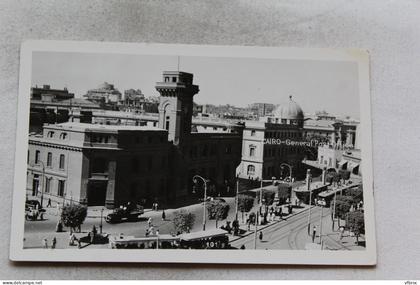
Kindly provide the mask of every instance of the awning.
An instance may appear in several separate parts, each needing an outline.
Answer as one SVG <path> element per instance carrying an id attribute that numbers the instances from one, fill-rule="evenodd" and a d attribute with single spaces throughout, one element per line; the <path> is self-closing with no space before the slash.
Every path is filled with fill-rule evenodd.
<path id="1" fill-rule="evenodd" d="M 352 172 L 353 173 L 357 174 L 359 170 L 359 165 L 361 164 L 354 162 L 349 162 L 348 165 L 348 170 Z"/>
<path id="2" fill-rule="evenodd" d="M 344 160 L 341 160 L 338 164 L 340 169 L 344 169 L 347 168 L 348 161 Z"/>

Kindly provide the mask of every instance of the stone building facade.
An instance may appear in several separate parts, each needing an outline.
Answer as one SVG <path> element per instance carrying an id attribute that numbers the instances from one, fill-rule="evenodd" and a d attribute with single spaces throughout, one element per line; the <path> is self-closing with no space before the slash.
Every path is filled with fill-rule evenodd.
<path id="1" fill-rule="evenodd" d="M 104 206 L 113 208 L 129 201 L 150 203 L 151 201 L 174 202 L 191 197 L 194 195 L 192 176 L 199 174 L 206 179 L 214 195 L 228 189 L 235 179 L 235 170 L 240 162 L 241 154 L 242 128 L 230 133 L 224 132 L 192 133 L 192 98 L 199 91 L 198 86 L 193 84 L 193 75 L 189 73 L 168 71 L 163 73 L 163 81 L 156 84 L 156 88 L 160 93 L 158 126 L 136 126 L 91 124 L 76 122 L 69 122 L 51 125 L 44 125 L 42 135 L 30 135 L 29 139 L 27 185 L 27 197 L 48 198 L 61 203 L 75 202 L 91 206 Z"/>

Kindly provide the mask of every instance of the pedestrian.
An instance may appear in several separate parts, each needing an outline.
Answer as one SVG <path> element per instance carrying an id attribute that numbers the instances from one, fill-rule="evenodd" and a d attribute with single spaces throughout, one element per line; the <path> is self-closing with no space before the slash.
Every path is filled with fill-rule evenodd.
<path id="1" fill-rule="evenodd" d="M 165 221 L 166 219 L 165 209 L 164 211 L 163 209 L 162 216 L 162 220 Z"/>
<path id="2" fill-rule="evenodd" d="M 53 237 L 52 242 L 52 244 L 51 248 L 54 249 L 56 248 L 57 241 L 56 237 Z"/>
<path id="3" fill-rule="evenodd" d="M 46 208 L 51 207 L 51 200 L 49 197 L 48 202 L 46 207 L 48 207 Z"/>
<path id="4" fill-rule="evenodd" d="M 97 230 L 95 226 L 96 225 L 93 225 L 92 232 L 94 236 L 97 234 Z"/>
<path id="5" fill-rule="evenodd" d="M 48 242 L 47 238 L 45 238 L 42 240 L 43 246 L 43 247 L 47 249 L 48 247 Z"/>
<path id="6" fill-rule="evenodd" d="M 148 220 L 148 223 L 149 229 L 152 225 L 152 220 L 151 216 Z"/>
<path id="7" fill-rule="evenodd" d="M 70 239 L 69 244 L 70 246 L 74 246 L 77 239 L 74 233 L 70 235 Z"/>
<path id="8" fill-rule="evenodd" d="M 155 211 L 158 211 L 158 203 L 156 201 L 155 206 Z"/>
<path id="9" fill-rule="evenodd" d="M 317 230 L 316 226 L 313 227 L 312 236 L 312 242 L 316 241 L 315 240 Z"/>
<path id="10" fill-rule="evenodd" d="M 342 240 L 344 233 L 344 228 L 342 225 L 339 230 L 340 230 L 340 240 Z"/>
<path id="11" fill-rule="evenodd" d="M 260 231 L 259 235 L 259 239 L 261 242 L 263 238 L 263 234 L 262 231 Z"/>

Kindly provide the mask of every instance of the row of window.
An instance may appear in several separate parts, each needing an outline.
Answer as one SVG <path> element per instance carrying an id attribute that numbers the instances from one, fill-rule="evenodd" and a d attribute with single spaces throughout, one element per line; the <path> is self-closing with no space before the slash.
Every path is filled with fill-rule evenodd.
<path id="1" fill-rule="evenodd" d="M 266 176 L 266 175 L 271 177 L 275 175 L 275 168 L 274 166 L 270 166 L 265 168 L 263 168 L 263 177 Z M 255 175 L 255 166 L 251 164 L 247 166 L 247 174 L 248 176 L 252 176 Z"/>
<path id="2" fill-rule="evenodd" d="M 68 136 L 69 135 L 65 132 L 61 132 L 59 136 L 60 139 L 65 140 Z M 53 131 L 48 131 L 47 136 L 49 138 L 54 138 L 55 136 L 55 132 Z"/>
<path id="3" fill-rule="evenodd" d="M 298 132 L 289 131 L 285 132 L 281 131 L 269 131 L 271 132 L 266 132 L 266 138 L 270 138 L 285 139 L 290 138 L 288 139 L 294 138 L 298 138 L 300 137 L 300 133 Z"/>
<path id="4" fill-rule="evenodd" d="M 54 167 L 52 166 L 53 162 L 53 154 L 50 152 L 47 153 L 46 167 Z M 64 154 L 60 154 L 59 159 L 59 169 L 65 170 L 65 156 Z M 35 164 L 40 164 L 42 163 L 41 158 L 41 151 L 39 150 L 35 150 L 35 161 L 34 159 Z M 28 164 L 29 162 L 30 152 L 28 149 Z"/>
<path id="5" fill-rule="evenodd" d="M 64 197 L 65 193 L 66 180 L 57 179 L 57 185 L 56 192 L 54 193 L 52 192 L 53 178 L 51 177 L 46 177 L 45 180 L 45 184 L 44 189 L 41 189 L 40 176 L 37 174 L 35 174 L 33 180 L 33 195 L 37 195 L 38 192 L 43 191 L 48 194 L 54 194 L 60 197 Z"/>

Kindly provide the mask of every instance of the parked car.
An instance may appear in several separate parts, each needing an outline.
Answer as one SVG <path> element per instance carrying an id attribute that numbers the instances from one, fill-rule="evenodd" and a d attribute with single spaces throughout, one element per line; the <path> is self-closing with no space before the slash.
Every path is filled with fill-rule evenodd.
<path id="1" fill-rule="evenodd" d="M 25 205 L 25 210 L 29 210 L 31 208 L 36 208 L 41 212 L 45 212 L 45 209 L 41 207 L 41 205 L 39 201 L 37 200 L 26 200 Z"/>
<path id="2" fill-rule="evenodd" d="M 142 214 L 144 214 L 144 209 L 142 206 L 138 205 L 131 206 L 131 204 L 128 204 L 115 209 L 112 212 L 105 217 L 105 221 L 110 224 L 114 223 L 118 223 L 126 221 L 135 221 L 139 219 Z"/>

